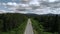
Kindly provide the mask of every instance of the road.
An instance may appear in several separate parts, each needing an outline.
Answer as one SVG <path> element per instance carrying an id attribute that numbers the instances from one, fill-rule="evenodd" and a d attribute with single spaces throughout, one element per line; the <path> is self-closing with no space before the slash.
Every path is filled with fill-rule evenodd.
<path id="1" fill-rule="evenodd" d="M 32 23 L 31 25 L 31 20 L 29 18 L 27 24 L 24 34 L 34 34 L 33 32 Z"/>

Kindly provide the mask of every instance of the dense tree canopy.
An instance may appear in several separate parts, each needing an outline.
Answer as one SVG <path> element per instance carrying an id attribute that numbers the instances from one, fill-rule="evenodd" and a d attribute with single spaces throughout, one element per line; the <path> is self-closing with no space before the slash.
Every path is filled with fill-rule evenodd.
<path id="1" fill-rule="evenodd" d="M 36 20 L 37 21 L 41 24 L 42 24 L 43 28 L 45 32 L 50 32 L 55 33 L 53 32 L 58 32 L 58 29 L 60 32 L 60 26 L 59 28 L 60 24 L 60 15 L 49 14 L 47 15 L 37 15 L 32 17 L 32 19 Z"/>
<path id="2" fill-rule="evenodd" d="M 25 15 L 16 13 L 8 13 L 4 14 L 0 14 L 0 30 L 5 31 L 5 32 L 13 29 L 16 28 L 26 20 L 27 20 L 27 17 Z"/>

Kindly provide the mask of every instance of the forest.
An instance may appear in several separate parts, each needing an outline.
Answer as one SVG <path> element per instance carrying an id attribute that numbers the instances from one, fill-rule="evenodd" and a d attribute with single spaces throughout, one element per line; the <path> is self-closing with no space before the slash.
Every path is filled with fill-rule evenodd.
<path id="1" fill-rule="evenodd" d="M 28 19 L 27 16 L 23 15 L 23 14 L 19 14 L 19 13 L 4 13 L 4 14 L 0 14 L 0 32 L 1 34 L 23 34 L 24 31 L 24 29 L 27 22 L 27 20 Z M 3 33 L 4 32 L 4 33 Z M 8 33 L 7 32 L 8 32 Z M 10 32 L 10 33 L 9 33 Z"/>
<path id="2" fill-rule="evenodd" d="M 35 34 L 60 34 L 60 15 L 54 14 L 47 14 L 45 15 L 39 15 L 31 16 L 31 19 L 34 30 Z"/>
<path id="3" fill-rule="evenodd" d="M 28 18 L 30 18 L 31 19 L 34 32 L 34 34 L 60 34 L 60 15 L 54 14 L 50 14 L 42 15 L 30 14 L 26 14 L 14 13 L 3 13 L 5 14 L 0 14 L 0 33 L 3 34 L 23 34 L 24 31 L 27 23 Z"/>

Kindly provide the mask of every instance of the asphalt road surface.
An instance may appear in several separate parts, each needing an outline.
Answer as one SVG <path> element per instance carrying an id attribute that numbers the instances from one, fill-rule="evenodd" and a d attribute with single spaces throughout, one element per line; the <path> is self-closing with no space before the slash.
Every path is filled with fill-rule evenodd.
<path id="1" fill-rule="evenodd" d="M 32 23 L 31 25 L 31 20 L 29 18 L 27 24 L 24 34 L 34 34 L 33 32 Z"/>

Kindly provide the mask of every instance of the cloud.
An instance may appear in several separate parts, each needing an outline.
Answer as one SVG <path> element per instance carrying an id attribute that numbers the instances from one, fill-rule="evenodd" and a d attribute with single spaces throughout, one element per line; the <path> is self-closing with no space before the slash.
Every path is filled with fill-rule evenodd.
<path id="1" fill-rule="evenodd" d="M 23 12 L 25 8 L 25 10 L 28 9 L 28 10 L 31 9 L 28 4 L 24 4 L 12 2 L 6 2 L 8 3 L 3 3 L 1 4 L 5 6 L 6 9 L 7 7 L 7 10 L 13 11 L 18 11 L 23 10 Z M 21 9 L 20 10 L 20 8 L 21 8 Z M 18 9 L 19 10 L 17 10 L 17 9 Z"/>
<path id="2" fill-rule="evenodd" d="M 10 5 L 17 6 L 17 3 L 13 2 L 8 2 L 7 5 Z"/>
<path id="3" fill-rule="evenodd" d="M 60 0 L 42 0 L 40 1 L 51 2 L 55 2 Z"/>
<path id="4" fill-rule="evenodd" d="M 6 3 L 1 3 L 1 5 L 6 6 L 4 7 L 8 9 L 6 10 L 10 9 L 8 10 L 13 10 L 20 4 L 18 4 L 14 2 L 8 2 Z"/>
<path id="5" fill-rule="evenodd" d="M 31 0 L 29 4 L 38 5 L 39 5 L 39 4 L 38 0 L 32 0 L 32 2 Z"/>
<path id="6" fill-rule="evenodd" d="M 0 10 L 0 14 L 5 13 L 7 12 L 4 10 Z"/>
<path id="7" fill-rule="evenodd" d="M 30 4 L 21 4 L 21 3 L 16 3 L 16 2 L 7 2 L 7 3 L 1 3 L 1 5 L 4 5 L 7 8 L 7 10 L 9 9 L 9 11 L 2 10 L 0 11 L 1 14 L 2 12 L 6 12 L 6 13 L 24 13 L 24 14 L 27 14 L 27 13 L 39 14 L 40 15 L 40 14 L 48 14 L 48 13 L 53 13 L 53 14 L 60 14 L 60 8 L 55 8 L 58 7 L 58 6 L 55 6 L 56 4 L 54 5 L 54 4 L 50 4 L 48 3 L 46 5 L 49 4 L 51 7 L 49 7 L 47 6 L 45 7 L 45 5 L 42 4 L 42 6 L 39 6 L 40 8 L 34 9 L 34 6 L 33 5 L 39 5 L 39 2 L 36 0 L 31 1 Z M 35 6 L 36 8 L 37 6 Z M 32 5 L 32 4 L 34 4 Z M 51 0 L 50 1 L 51 1 Z M 54 0 L 53 0 L 54 1 Z M 59 4 L 58 4 L 59 5 Z M 54 5 L 54 6 L 53 5 Z M 32 6 L 32 7 L 31 6 Z M 60 6 L 59 6 L 60 7 Z M 42 8 L 41 8 L 42 7 Z M 53 8 L 53 9 L 52 9 Z"/>

